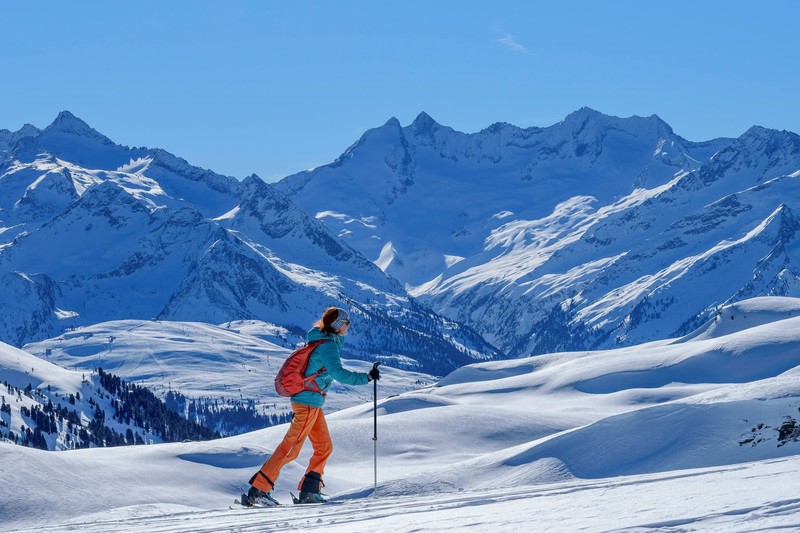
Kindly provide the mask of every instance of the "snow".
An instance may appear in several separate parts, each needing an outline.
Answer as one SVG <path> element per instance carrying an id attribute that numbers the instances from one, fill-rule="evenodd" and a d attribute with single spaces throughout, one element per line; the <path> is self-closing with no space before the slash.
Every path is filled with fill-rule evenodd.
<path id="1" fill-rule="evenodd" d="M 520 531 L 750 531 L 800 528 L 800 501 L 796 473 L 800 465 L 800 432 L 777 431 L 800 418 L 800 299 L 758 298 L 720 309 L 719 317 L 688 336 L 603 352 L 570 352 L 475 364 L 458 369 L 435 385 L 391 396 L 383 390 L 395 376 L 388 371 L 379 384 L 377 449 L 372 441 L 373 407 L 370 401 L 327 415 L 335 450 L 325 474 L 326 488 L 336 502 L 325 506 L 242 509 L 231 505 L 234 497 L 283 436 L 285 425 L 212 441 L 53 452 L 46 452 L 0 443 L 0 508 L 9 531 L 257 531 Z M 285 502 L 303 472 L 311 448 L 307 445 L 299 461 L 286 465 L 275 491 Z M 22 372 L 34 356 L 9 347 Z M 374 494 L 372 452 L 378 450 L 378 490 Z M 270 330 L 244 322 L 249 331 Z"/>
<path id="2" fill-rule="evenodd" d="M 450 267 L 465 259 L 464 257 L 452 255 L 444 254 L 444 261 L 447 266 Z"/>
<path id="3" fill-rule="evenodd" d="M 392 242 L 387 242 L 381 250 L 379 257 L 374 261 L 377 266 L 385 272 L 388 271 L 392 263 L 396 257 L 396 253 L 392 246 Z"/>
<path id="4" fill-rule="evenodd" d="M 272 324 L 255 321 L 232 322 L 217 326 L 196 322 L 123 320 L 106 322 L 68 332 L 52 339 L 26 345 L 27 351 L 65 368 L 87 371 L 100 368 L 130 382 L 146 386 L 157 395 L 163 397 L 169 390 L 181 393 L 191 399 L 217 400 L 221 403 L 253 400 L 261 414 L 289 412 L 288 406 L 276 393 L 272 382 L 275 374 L 291 351 L 304 342 L 304 338 Z M 430 383 L 434 379 L 427 374 L 388 368 L 387 394 L 397 394 L 415 388 L 420 383 Z M 338 385 L 327 406 L 332 411 L 362 403 L 369 398 L 366 390 Z M 372 363 L 347 359 L 345 354 L 344 366 L 351 369 L 367 373 Z"/>
<path id="5" fill-rule="evenodd" d="M 0 343 L 0 360 L 2 364 L 2 373 L 0 377 L 9 384 L 18 388 L 24 388 L 30 384 L 34 388 L 38 388 L 44 384 L 50 385 L 55 391 L 63 393 L 73 392 L 80 389 L 82 378 L 79 372 L 70 371 L 52 363 L 43 360 L 25 351 Z"/>
<path id="6" fill-rule="evenodd" d="M 700 531 L 732 533 L 736 532 L 792 530 L 800 527 L 800 502 L 791 476 L 800 464 L 795 458 L 696 471 L 677 471 L 668 474 L 624 477 L 594 482 L 565 482 L 524 488 L 442 494 L 421 498 L 413 496 L 381 496 L 334 505 L 297 508 L 293 506 L 265 510 L 220 509 L 203 511 L 181 504 L 145 505 L 86 515 L 59 526 L 48 526 L 48 531 L 108 532 L 125 530 L 130 532 L 249 531 L 323 531 L 350 533 L 434 531 L 475 531 L 514 532 L 527 530 L 572 532 L 649 531 Z"/>

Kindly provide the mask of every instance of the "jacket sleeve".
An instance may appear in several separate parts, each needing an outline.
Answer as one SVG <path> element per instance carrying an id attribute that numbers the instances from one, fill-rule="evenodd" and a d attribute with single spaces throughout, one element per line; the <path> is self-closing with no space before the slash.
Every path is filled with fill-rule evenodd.
<path id="1" fill-rule="evenodd" d="M 367 373 L 355 372 L 343 368 L 339 354 L 340 352 L 339 347 L 332 343 L 326 343 L 319 348 L 323 351 L 323 357 L 324 365 L 328 373 L 338 382 L 350 385 L 365 385 L 369 381 Z"/>

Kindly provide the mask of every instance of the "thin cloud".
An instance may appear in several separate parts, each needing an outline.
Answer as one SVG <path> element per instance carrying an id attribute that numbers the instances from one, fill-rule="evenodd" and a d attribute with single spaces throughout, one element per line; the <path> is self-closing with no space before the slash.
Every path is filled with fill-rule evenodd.
<path id="1" fill-rule="evenodd" d="M 511 50 L 513 52 L 520 53 L 528 55 L 532 55 L 530 51 L 523 45 L 517 42 L 511 34 L 505 33 L 503 36 L 497 39 L 497 42 Z"/>

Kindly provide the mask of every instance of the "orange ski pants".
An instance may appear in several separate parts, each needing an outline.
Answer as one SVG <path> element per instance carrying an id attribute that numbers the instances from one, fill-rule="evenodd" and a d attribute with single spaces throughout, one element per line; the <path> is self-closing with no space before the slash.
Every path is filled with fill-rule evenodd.
<path id="1" fill-rule="evenodd" d="M 273 488 L 269 482 L 276 483 L 281 470 L 284 466 L 298 457 L 307 437 L 313 445 L 313 454 L 305 473 L 313 471 L 322 476 L 328 459 L 333 451 L 333 447 L 328 428 L 322 409 L 296 403 L 291 403 L 294 416 L 285 437 L 259 471 L 251 480 L 251 484 L 258 489 L 268 493 Z"/>

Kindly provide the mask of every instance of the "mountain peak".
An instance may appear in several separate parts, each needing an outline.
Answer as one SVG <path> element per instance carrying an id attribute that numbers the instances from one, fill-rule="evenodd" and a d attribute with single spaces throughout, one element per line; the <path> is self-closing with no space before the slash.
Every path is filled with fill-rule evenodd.
<path id="1" fill-rule="evenodd" d="M 575 134 L 582 133 L 586 131 L 596 131 L 603 129 L 611 117 L 608 116 L 588 107 L 583 107 L 566 116 L 557 126 L 563 127 Z"/>
<path id="2" fill-rule="evenodd" d="M 659 128 L 665 130 L 669 135 L 674 135 L 674 131 L 670 125 L 659 116 L 657 114 L 653 114 L 643 119 L 653 124 L 654 124 Z"/>
<path id="3" fill-rule="evenodd" d="M 583 121 L 589 119 L 607 116 L 600 112 L 586 106 L 585 106 L 567 115 L 561 123 Z"/>
<path id="4" fill-rule="evenodd" d="M 38 135 L 40 132 L 40 130 L 34 126 L 26 122 L 16 133 L 17 137 L 30 137 Z"/>
<path id="5" fill-rule="evenodd" d="M 635 115 L 625 118 L 605 114 L 588 107 L 583 107 L 569 114 L 559 125 L 574 129 L 578 132 L 582 132 L 590 125 L 590 131 L 600 131 L 611 127 L 622 128 L 637 136 L 647 136 L 655 134 L 659 137 L 673 136 L 674 132 L 670 126 L 656 114 L 644 117 Z"/>
<path id="6" fill-rule="evenodd" d="M 275 189 L 254 173 L 241 181 L 239 188 L 239 195 L 240 203 L 245 201 L 250 198 L 255 197 L 260 198 L 269 192 Z"/>
<path id="7" fill-rule="evenodd" d="M 393 116 L 384 124 L 384 127 L 392 127 L 399 128 L 402 126 L 397 118 Z"/>
<path id="8" fill-rule="evenodd" d="M 72 128 L 76 127 L 83 128 L 91 128 L 88 124 L 67 110 L 65 110 L 60 112 L 54 121 L 48 128 Z"/>
<path id="9" fill-rule="evenodd" d="M 40 130 L 34 126 L 26 123 L 22 128 L 15 132 L 3 129 L 0 129 L 0 151 L 8 145 L 16 143 L 23 139 L 36 137 L 40 132 Z"/>
<path id="10" fill-rule="evenodd" d="M 754 125 L 749 128 L 740 138 L 745 139 L 764 139 L 783 134 L 790 134 L 785 130 L 779 130 L 767 128 L 762 126 Z"/>
<path id="11" fill-rule="evenodd" d="M 426 112 L 422 111 L 415 119 L 411 125 L 415 131 L 426 131 L 431 129 L 436 126 L 440 125 L 429 115 Z"/>
<path id="12" fill-rule="evenodd" d="M 737 139 L 732 147 L 746 147 L 747 150 L 754 150 L 765 153 L 771 157 L 775 157 L 779 154 L 789 158 L 796 157 L 800 152 L 800 136 L 790 131 L 771 129 L 760 126 L 753 126 Z"/>
<path id="13" fill-rule="evenodd" d="M 506 132 L 513 132 L 524 131 L 523 129 L 515 125 L 511 124 L 507 122 L 496 122 L 487 127 L 483 129 L 480 133 L 499 134 Z M 533 128 L 529 128 L 528 131 L 536 131 L 540 129 L 535 127 Z"/>
<path id="14" fill-rule="evenodd" d="M 44 133 L 62 133 L 75 135 L 83 137 L 92 137 L 110 141 L 104 136 L 95 130 L 84 121 L 65 109 L 56 118 L 48 127 L 43 130 Z"/>

